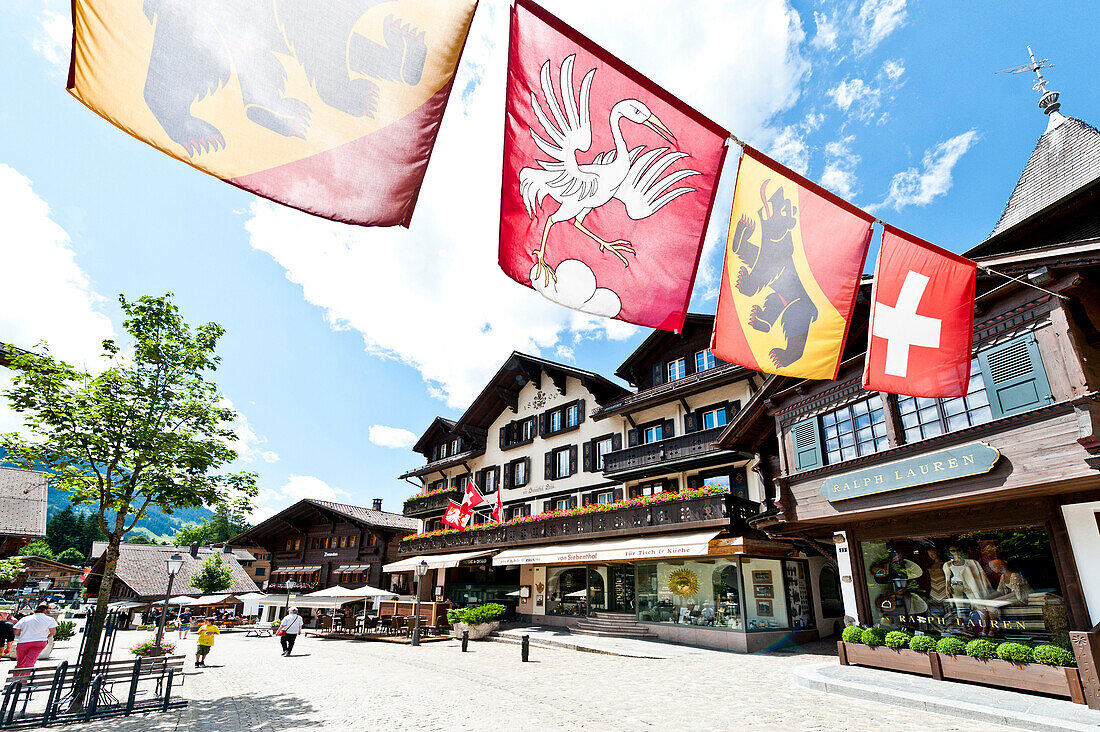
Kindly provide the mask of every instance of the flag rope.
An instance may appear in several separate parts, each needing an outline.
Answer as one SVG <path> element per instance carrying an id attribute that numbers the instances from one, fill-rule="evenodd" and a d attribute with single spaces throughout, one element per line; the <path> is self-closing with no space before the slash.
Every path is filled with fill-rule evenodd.
<path id="1" fill-rule="evenodd" d="M 1035 289 L 1067 302 L 1070 298 L 1064 294 L 1057 293 L 1034 284 L 1026 280 L 1003 273 L 982 265 L 978 265 L 979 269 L 989 274 L 996 275 L 1012 281 Z M 1009 283 L 1004 284 L 974 299 L 978 300 L 1000 289 Z"/>

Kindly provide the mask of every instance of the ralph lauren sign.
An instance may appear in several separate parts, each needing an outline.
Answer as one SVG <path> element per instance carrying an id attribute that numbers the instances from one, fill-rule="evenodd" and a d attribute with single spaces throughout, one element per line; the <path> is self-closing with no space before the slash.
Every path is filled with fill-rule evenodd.
<path id="1" fill-rule="evenodd" d="M 975 442 L 894 462 L 828 478 L 822 486 L 821 493 L 828 501 L 838 501 L 986 473 L 992 469 L 1000 457 L 998 450 L 982 442 Z"/>

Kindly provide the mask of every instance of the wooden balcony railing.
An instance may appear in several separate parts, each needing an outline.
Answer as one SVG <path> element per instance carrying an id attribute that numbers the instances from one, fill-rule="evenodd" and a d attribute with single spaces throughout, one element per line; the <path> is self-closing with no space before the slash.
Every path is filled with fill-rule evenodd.
<path id="1" fill-rule="evenodd" d="M 726 494 L 684 500 L 680 500 L 576 516 L 549 519 L 407 540 L 400 543 L 399 553 L 403 555 L 459 551 L 463 549 L 496 548 L 617 537 L 656 532 L 710 528 L 729 528 L 734 531 L 747 527 L 747 519 L 757 513 L 759 504 Z"/>
<path id="2" fill-rule="evenodd" d="M 627 448 L 607 453 L 604 457 L 604 474 L 610 475 L 638 468 L 657 466 L 663 463 L 693 457 L 702 456 L 720 451 L 713 445 L 725 427 L 717 427 L 659 441 Z"/>
<path id="3" fill-rule="evenodd" d="M 440 493 L 421 498 L 408 500 L 404 503 L 403 512 L 405 516 L 418 517 L 430 514 L 442 514 L 446 508 L 450 500 L 458 498 L 461 491 L 456 487 Z"/>

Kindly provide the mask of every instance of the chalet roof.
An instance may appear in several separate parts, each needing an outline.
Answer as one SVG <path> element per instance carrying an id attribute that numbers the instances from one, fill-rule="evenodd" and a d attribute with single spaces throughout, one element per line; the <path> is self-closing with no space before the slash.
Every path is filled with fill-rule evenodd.
<path id="1" fill-rule="evenodd" d="M 542 372 L 546 372 L 556 388 L 564 391 L 566 376 L 578 379 L 593 395 L 601 406 L 629 394 L 627 389 L 595 373 L 514 351 L 467 409 L 455 425 L 456 430 L 477 432 L 486 430 L 506 408 L 516 408 L 519 392 L 528 382 L 534 382 L 542 388 Z"/>
<path id="2" fill-rule="evenodd" d="M 166 560 L 173 554 L 180 554 L 184 563 L 173 583 L 173 592 L 186 594 L 189 589 L 193 590 L 191 579 L 205 561 L 214 553 L 220 554 L 231 572 L 232 584 L 225 592 L 236 594 L 260 591 L 258 587 L 233 553 L 226 554 L 207 548 L 200 548 L 198 557 L 191 557 L 189 547 L 150 545 L 122 544 L 116 570 L 116 580 L 121 581 L 140 598 L 162 598 L 167 590 L 168 580 Z M 95 542 L 101 545 L 91 574 L 98 578 L 103 572 L 105 542 Z M 96 556 L 96 549 L 94 545 L 92 554 Z"/>
<path id="3" fill-rule="evenodd" d="M 403 531 L 415 531 L 419 529 L 419 522 L 400 514 L 333 502 L 311 499 L 303 499 L 230 540 L 230 544 L 245 544 L 257 541 L 261 537 L 284 532 L 288 526 L 295 527 L 295 520 L 312 514 L 336 515 L 357 523 L 372 527 Z"/>
<path id="4" fill-rule="evenodd" d="M 595 419 L 601 419 L 615 414 L 632 413 L 710 389 L 742 379 L 747 379 L 759 373 L 739 365 L 726 363 L 670 382 L 666 382 L 653 387 L 628 394 L 623 398 L 610 403 L 592 414 Z"/>
<path id="5" fill-rule="evenodd" d="M 46 534 L 47 490 L 46 476 L 43 472 L 23 470 L 11 467 L 0 467 L 0 535 L 7 535 L 27 537 L 42 537 Z"/>
<path id="6" fill-rule="evenodd" d="M 431 448 L 432 444 L 443 436 L 452 434 L 454 433 L 455 421 L 437 416 L 423 433 L 413 447 L 414 451 L 424 454 Z"/>
<path id="7" fill-rule="evenodd" d="M 83 571 L 81 566 L 70 565 L 43 557 L 35 556 L 19 556 L 25 568 L 28 565 L 41 565 L 50 569 L 65 570 L 77 573 Z"/>
<path id="8" fill-rule="evenodd" d="M 124 544 L 124 546 L 133 547 L 135 551 L 146 550 L 158 551 L 165 549 L 171 549 L 178 552 L 190 552 L 190 546 L 171 546 L 151 544 Z M 88 557 L 89 561 L 96 559 L 106 550 L 107 542 L 103 541 L 94 541 Z M 213 547 L 201 546 L 197 548 L 200 558 L 204 559 L 211 554 L 218 553 L 224 554 L 221 547 Z M 252 561 L 256 558 L 247 550 L 234 548 L 231 553 L 240 561 Z"/>
<path id="9" fill-rule="evenodd" d="M 681 340 L 683 335 L 667 331 L 654 329 L 652 333 L 637 347 L 617 369 L 615 374 L 625 380 L 634 383 L 631 373 L 638 365 L 651 359 L 654 355 L 670 348 L 672 342 Z M 712 330 L 715 316 L 711 314 L 688 313 L 686 317 L 683 329 L 684 334 L 690 329 L 702 327 L 708 330 Z"/>
<path id="10" fill-rule="evenodd" d="M 1039 139 L 996 225 L 988 238 L 969 252 L 968 256 L 985 253 L 994 248 L 993 243 L 1000 240 L 1008 233 L 1040 217 L 1100 183 L 1100 130 L 1078 119 L 1059 115 L 1059 119 L 1052 119 L 1050 127 Z"/>

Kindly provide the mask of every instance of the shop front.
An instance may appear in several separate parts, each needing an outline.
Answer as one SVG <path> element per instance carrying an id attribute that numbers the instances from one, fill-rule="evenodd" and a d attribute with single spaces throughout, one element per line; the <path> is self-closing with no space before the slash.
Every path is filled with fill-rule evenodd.
<path id="1" fill-rule="evenodd" d="M 788 641 L 804 642 L 832 632 L 839 617 L 826 617 L 814 591 L 823 577 L 828 584 L 826 594 L 836 596 L 836 573 L 822 557 L 804 557 L 792 544 L 740 537 L 720 538 L 718 532 L 710 531 L 505 550 L 492 559 L 495 564 L 506 566 L 512 562 L 520 568 L 520 619 L 543 624 L 587 628 L 594 627 L 585 619 L 613 617 L 620 630 L 627 619 L 646 634 L 670 641 L 749 653 Z M 834 602 L 825 611 L 838 611 Z"/>

